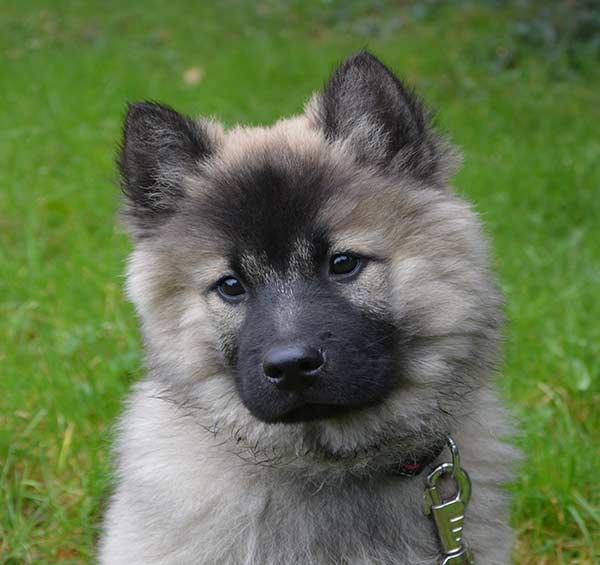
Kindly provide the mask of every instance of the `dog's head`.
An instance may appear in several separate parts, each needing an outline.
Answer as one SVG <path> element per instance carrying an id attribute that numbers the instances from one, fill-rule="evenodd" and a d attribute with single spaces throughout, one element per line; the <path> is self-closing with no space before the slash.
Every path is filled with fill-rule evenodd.
<path id="1" fill-rule="evenodd" d="M 228 131 L 208 120 L 193 121 L 166 107 L 146 102 L 129 107 L 120 162 L 126 203 L 125 218 L 135 244 L 129 270 L 129 292 L 142 319 L 150 369 L 178 405 L 198 409 L 198 418 L 216 432 L 229 433 L 233 445 L 298 454 L 301 445 L 337 456 L 384 445 L 443 433 L 464 405 L 466 394 L 484 383 L 494 363 L 501 319 L 500 301 L 489 274 L 486 248 L 474 211 L 446 187 L 456 159 L 444 140 L 431 130 L 428 117 L 417 98 L 377 59 L 363 52 L 347 60 L 338 68 L 322 93 L 313 97 L 304 116 L 278 122 L 270 128 L 235 128 Z"/>

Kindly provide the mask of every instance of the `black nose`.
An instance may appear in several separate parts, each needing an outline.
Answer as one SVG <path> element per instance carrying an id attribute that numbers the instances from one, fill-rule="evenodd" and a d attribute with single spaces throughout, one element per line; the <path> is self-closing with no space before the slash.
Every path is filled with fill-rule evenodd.
<path id="1" fill-rule="evenodd" d="M 306 388 L 315 382 L 324 362 L 323 356 L 319 350 L 303 345 L 293 344 L 271 348 L 265 356 L 263 363 L 264 374 L 268 380 L 279 388 L 286 390 L 298 391 Z"/>

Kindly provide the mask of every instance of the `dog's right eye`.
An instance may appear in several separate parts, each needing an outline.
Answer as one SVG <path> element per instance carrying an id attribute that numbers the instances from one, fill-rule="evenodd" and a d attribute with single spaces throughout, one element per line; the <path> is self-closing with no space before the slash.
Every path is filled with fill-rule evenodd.
<path id="1" fill-rule="evenodd" d="M 220 280 L 217 284 L 216 288 L 222 298 L 230 302 L 236 302 L 240 301 L 246 292 L 246 290 L 241 282 L 236 277 L 228 276 Z"/>
<path id="2" fill-rule="evenodd" d="M 360 257 L 347 253 L 334 254 L 330 259 L 330 264 L 329 266 L 330 274 L 338 278 L 348 278 L 358 273 L 363 266 L 363 262 Z"/>

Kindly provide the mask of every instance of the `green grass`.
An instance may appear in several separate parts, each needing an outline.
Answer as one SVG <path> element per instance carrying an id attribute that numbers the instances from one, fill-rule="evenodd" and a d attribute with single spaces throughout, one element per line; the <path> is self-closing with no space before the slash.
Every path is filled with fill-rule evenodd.
<path id="1" fill-rule="evenodd" d="M 413 8 L 370 10 L 365 2 L 231 2 L 158 2 L 1 0 L 0 9 L 0 443 L 0 561 L 7 563 L 91 562 L 99 523 L 108 490 L 110 430 L 129 385 L 140 376 L 140 345 L 131 307 L 124 301 L 122 273 L 129 244 L 116 225 L 117 194 L 113 158 L 126 100 L 159 99 L 189 113 L 214 115 L 226 122 L 270 123 L 280 115 L 298 111 L 311 91 L 320 87 L 336 61 L 365 44 L 411 81 L 438 111 L 440 124 L 464 148 L 466 163 L 456 182 L 459 191 L 474 200 L 495 243 L 498 270 L 508 299 L 507 357 L 501 387 L 523 428 L 517 441 L 528 456 L 516 483 L 513 522 L 519 533 L 516 563 L 598 563 L 600 558 L 600 163 L 600 75 L 589 60 L 576 72 L 558 73 L 542 55 L 526 53 L 513 68 L 502 68 L 496 55 L 510 45 L 514 15 L 507 9 L 468 5 L 452 10 L 437 6 L 425 12 Z M 183 72 L 200 66 L 204 76 L 196 86 L 184 83 Z"/>

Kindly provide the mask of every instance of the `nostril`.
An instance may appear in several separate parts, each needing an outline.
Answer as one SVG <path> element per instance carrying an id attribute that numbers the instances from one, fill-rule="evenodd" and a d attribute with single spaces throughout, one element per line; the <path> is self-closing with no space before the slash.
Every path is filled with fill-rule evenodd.
<path id="1" fill-rule="evenodd" d="M 268 380 L 279 387 L 291 390 L 300 390 L 309 386 L 314 382 L 324 361 L 323 354 L 319 350 L 304 345 L 292 344 L 270 349 L 265 356 L 263 363 L 263 371 Z"/>
<path id="2" fill-rule="evenodd" d="M 299 370 L 306 372 L 314 371 L 322 366 L 324 361 L 323 357 L 321 353 L 315 350 L 316 354 L 310 357 L 306 357 L 301 360 L 298 364 Z"/>
<path id="3" fill-rule="evenodd" d="M 277 382 L 281 380 L 284 376 L 284 372 L 278 368 L 274 366 L 265 363 L 263 367 L 265 374 L 269 380 L 273 382 Z"/>

